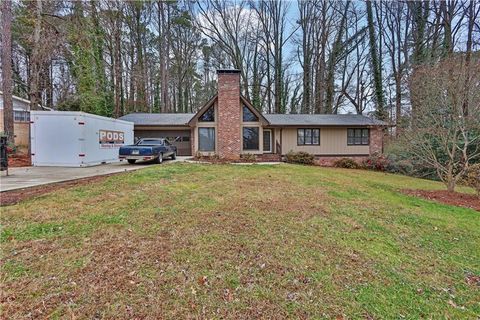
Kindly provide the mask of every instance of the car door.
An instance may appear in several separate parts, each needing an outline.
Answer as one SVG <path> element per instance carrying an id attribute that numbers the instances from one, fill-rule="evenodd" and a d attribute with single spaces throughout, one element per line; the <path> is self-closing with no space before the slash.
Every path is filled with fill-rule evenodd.
<path id="1" fill-rule="evenodd" d="M 173 154 L 173 149 L 171 144 L 168 140 L 164 140 L 164 144 L 166 151 L 166 156 L 169 156 Z"/>

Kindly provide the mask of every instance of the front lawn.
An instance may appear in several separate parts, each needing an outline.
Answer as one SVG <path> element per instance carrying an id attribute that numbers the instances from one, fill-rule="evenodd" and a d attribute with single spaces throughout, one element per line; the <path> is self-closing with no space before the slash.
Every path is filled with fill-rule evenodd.
<path id="1" fill-rule="evenodd" d="M 156 166 L 115 176 L 83 186 L 58 191 L 2 209 L 1 257 L 2 318 L 167 318 L 172 319 L 195 318 L 375 318 L 476 318 L 480 313 L 480 213 L 474 210 L 444 205 L 402 194 L 398 190 L 405 188 L 440 189 L 444 186 L 435 182 L 374 172 L 299 166 L 282 164 L 273 166 L 201 165 L 176 163 Z"/>

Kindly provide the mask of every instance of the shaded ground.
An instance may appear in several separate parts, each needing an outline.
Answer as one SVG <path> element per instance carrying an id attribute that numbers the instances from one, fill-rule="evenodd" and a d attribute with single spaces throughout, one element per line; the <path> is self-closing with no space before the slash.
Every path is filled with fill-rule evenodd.
<path id="1" fill-rule="evenodd" d="M 63 189 L 1 209 L 1 310 L 3 318 L 105 318 L 126 319 L 159 318 L 174 319 L 197 318 L 263 319 L 302 318 L 475 318 L 480 312 L 480 251 L 480 216 L 474 210 L 440 204 L 403 194 L 399 191 L 407 186 L 424 190 L 437 190 L 443 188 L 440 183 L 374 172 L 288 165 L 262 166 L 202 165 L 176 163 L 113 176 Z"/>
<path id="2" fill-rule="evenodd" d="M 441 203 L 446 204 L 468 208 L 480 211 L 480 198 L 473 194 L 468 194 L 456 192 L 449 192 L 445 190 L 427 191 L 429 190 L 402 190 L 407 194 L 415 196 L 424 198 L 430 200 L 437 201 Z"/>

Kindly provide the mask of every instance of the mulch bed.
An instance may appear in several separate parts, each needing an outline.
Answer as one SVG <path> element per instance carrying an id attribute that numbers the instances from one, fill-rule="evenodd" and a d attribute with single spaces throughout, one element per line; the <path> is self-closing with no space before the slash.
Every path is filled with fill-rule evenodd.
<path id="1" fill-rule="evenodd" d="M 8 156 L 8 163 L 9 167 L 20 167 L 31 166 L 31 160 L 28 154 L 14 154 Z"/>
<path id="2" fill-rule="evenodd" d="M 254 163 L 275 162 L 279 162 L 279 160 L 275 159 L 256 159 L 254 160 L 242 158 L 234 160 L 210 157 L 194 157 L 190 160 L 206 163 L 217 164 L 248 163 Z"/>
<path id="3" fill-rule="evenodd" d="M 9 191 L 1 192 L 0 195 L 0 206 L 4 206 L 13 205 L 21 201 L 49 193 L 56 190 L 85 185 L 94 182 L 102 181 L 103 180 L 110 176 L 123 173 L 124 172 L 117 172 L 119 173 L 114 173 L 98 176 L 84 178 L 68 181 L 54 183 L 42 185 Z"/>
<path id="4" fill-rule="evenodd" d="M 424 199 L 436 201 L 445 204 L 468 208 L 480 211 L 480 198 L 473 194 L 468 194 L 456 192 L 450 192 L 446 190 L 427 191 L 425 190 L 411 190 L 407 189 L 402 191 L 403 193 L 414 196 L 424 198 Z"/>

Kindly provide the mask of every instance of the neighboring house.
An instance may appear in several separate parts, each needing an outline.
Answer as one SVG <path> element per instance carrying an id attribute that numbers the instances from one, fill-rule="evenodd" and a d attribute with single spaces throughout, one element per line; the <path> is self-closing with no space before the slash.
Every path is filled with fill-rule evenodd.
<path id="1" fill-rule="evenodd" d="M 25 146 L 29 145 L 29 136 L 30 114 L 30 101 L 16 96 L 12 96 L 13 105 L 14 127 L 14 140 L 16 145 Z M 0 91 L 0 132 L 4 131 L 3 93 L 4 92 Z"/>
<path id="2" fill-rule="evenodd" d="M 221 158 L 233 160 L 238 159 L 244 154 L 254 154 L 258 158 L 268 160 L 277 160 L 290 151 L 304 151 L 314 155 L 319 163 L 328 164 L 339 158 L 348 157 L 361 160 L 375 152 L 382 152 L 385 123 L 362 115 L 263 114 L 257 111 L 246 98 L 240 95 L 240 74 L 238 70 L 218 70 L 218 94 L 211 99 L 195 114 L 156 114 L 134 113 L 123 116 L 122 120 L 134 122 L 135 137 L 166 137 L 178 147 L 179 155 L 192 155 L 217 156 Z"/>

